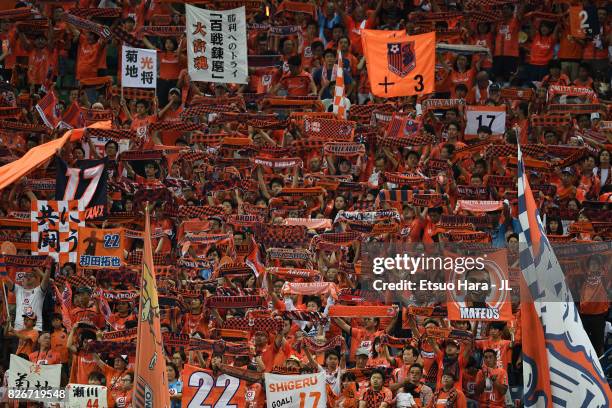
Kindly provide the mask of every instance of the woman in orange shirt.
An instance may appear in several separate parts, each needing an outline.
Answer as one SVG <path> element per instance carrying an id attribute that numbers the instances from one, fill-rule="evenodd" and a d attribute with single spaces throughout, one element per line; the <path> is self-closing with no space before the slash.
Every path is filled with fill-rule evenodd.
<path id="1" fill-rule="evenodd" d="M 492 52 L 494 49 L 494 37 L 491 31 L 490 23 L 483 22 L 477 24 L 477 33 L 474 34 L 470 40 L 470 44 L 486 47 Z M 479 63 L 481 68 L 488 69 L 492 69 L 493 61 L 491 55 L 486 55 L 474 54 L 472 61 L 474 63 Z"/>
<path id="2" fill-rule="evenodd" d="M 475 66 L 469 66 L 467 56 L 463 55 L 458 55 L 451 70 L 447 65 L 446 67 L 449 72 L 449 79 L 451 83 L 450 89 L 451 91 L 451 98 L 456 98 L 455 88 L 459 84 L 464 84 L 469 90 L 473 85 L 476 74 L 480 69 L 478 61 Z"/>
<path id="3" fill-rule="evenodd" d="M 431 402 L 428 406 L 428 408 L 446 408 L 450 407 L 459 408 L 467 408 L 467 400 L 463 391 L 455 387 L 455 383 L 457 379 L 452 371 L 445 371 L 442 377 L 442 386 L 435 392 Z"/>
<path id="4" fill-rule="evenodd" d="M 175 38 L 169 37 L 164 39 L 164 50 L 157 49 L 146 37 L 143 37 L 143 41 L 148 48 L 153 50 L 157 50 L 159 65 L 159 75 L 157 81 L 157 96 L 160 102 L 161 106 L 165 106 L 168 102 L 168 93 L 172 88 L 176 86 L 182 67 L 185 62 L 185 55 L 181 52 L 185 46 L 182 38 L 178 45 Z"/>
<path id="5" fill-rule="evenodd" d="M 527 74 L 528 80 L 535 81 L 540 81 L 548 73 L 548 63 L 553 59 L 553 51 L 557 37 L 558 26 L 552 29 L 549 23 L 545 22 L 541 22 L 537 33 L 532 33 L 532 40 L 530 48 L 530 62 Z"/>

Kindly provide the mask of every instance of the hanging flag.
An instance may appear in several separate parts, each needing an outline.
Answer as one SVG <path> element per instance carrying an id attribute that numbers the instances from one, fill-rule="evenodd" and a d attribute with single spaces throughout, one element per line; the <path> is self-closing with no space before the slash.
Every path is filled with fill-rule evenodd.
<path id="1" fill-rule="evenodd" d="M 107 173 L 105 169 L 107 158 L 99 160 L 83 160 L 78 162 L 78 167 L 68 167 L 67 163 L 58 156 L 56 156 L 56 186 L 55 197 L 59 200 L 79 200 L 82 204 L 85 211 L 85 219 L 90 220 L 97 219 L 105 216 L 106 212 L 107 196 Z"/>
<path id="2" fill-rule="evenodd" d="M 77 263 L 78 228 L 84 226 L 84 209 L 81 201 L 77 200 L 50 201 L 38 200 L 32 202 L 31 213 L 31 250 L 33 255 L 48 255 L 61 264 L 68 262 Z"/>
<path id="3" fill-rule="evenodd" d="M 336 114 L 338 119 L 346 119 L 347 114 L 346 109 L 345 89 L 342 54 L 340 50 L 338 50 L 338 62 L 336 66 L 336 78 L 335 91 L 333 103 L 333 113 Z"/>
<path id="4" fill-rule="evenodd" d="M 78 104 L 77 101 L 73 101 L 64 111 L 62 114 L 62 119 L 59 125 L 67 129 L 76 128 L 80 128 L 84 126 L 84 120 L 83 115 L 81 109 Z"/>
<path id="5" fill-rule="evenodd" d="M 391 97 L 428 94 L 434 92 L 435 78 L 435 32 L 412 36 L 408 36 L 405 31 L 367 30 L 361 30 L 362 41 L 372 93 L 380 97 Z"/>
<path id="6" fill-rule="evenodd" d="M 244 84 L 248 83 L 248 73 L 245 6 L 230 10 L 207 10 L 186 4 L 188 72 L 192 81 L 201 81 L 221 83 L 239 83 Z"/>
<path id="7" fill-rule="evenodd" d="M 147 208 L 145 212 L 145 221 L 142 276 L 140 283 L 140 300 L 139 304 L 135 371 L 134 375 L 135 381 L 135 386 L 133 398 L 133 408 L 153 407 L 158 408 L 170 408 L 170 402 L 165 357 L 160 325 L 160 312 L 153 259 L 149 213 Z"/>
<path id="8" fill-rule="evenodd" d="M 54 90 L 50 90 L 39 102 L 36 106 L 36 109 L 45 125 L 50 128 L 54 129 L 60 121 L 59 116 L 57 110 L 57 106 L 58 100 L 55 94 Z"/>
<path id="9" fill-rule="evenodd" d="M 157 70 L 157 51 L 154 50 L 122 46 L 122 61 L 123 69 L 121 77 L 121 86 L 127 88 L 156 88 Z"/>
<path id="10" fill-rule="evenodd" d="M 588 336 L 585 331 L 570 291 L 567 286 L 559 263 L 545 234 L 540 214 L 526 175 L 520 145 L 518 151 L 518 199 L 521 230 L 519 237 L 519 257 L 522 274 L 521 287 L 521 321 L 523 332 L 529 334 L 523 341 L 523 350 L 524 403 L 526 407 L 609 407 L 612 403 L 612 394 L 597 355 Z M 531 297 L 526 302 L 524 295 Z"/>

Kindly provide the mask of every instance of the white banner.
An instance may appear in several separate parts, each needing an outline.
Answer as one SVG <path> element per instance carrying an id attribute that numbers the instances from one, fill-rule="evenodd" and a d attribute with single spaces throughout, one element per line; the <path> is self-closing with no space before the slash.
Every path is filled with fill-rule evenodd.
<path id="1" fill-rule="evenodd" d="M 480 126 L 488 126 L 492 131 L 493 135 L 501 135 L 505 133 L 506 115 L 506 106 L 466 106 L 466 123 L 465 136 L 477 136 L 477 131 Z"/>
<path id="2" fill-rule="evenodd" d="M 64 408 L 107 408 L 107 387 L 95 385 L 73 384 L 67 384 L 66 389 L 66 396 Z"/>
<path id="3" fill-rule="evenodd" d="M 122 65 L 121 86 L 128 88 L 156 88 L 156 82 L 158 74 L 157 67 L 157 50 L 135 48 L 124 46 L 122 48 Z"/>
<path id="4" fill-rule="evenodd" d="M 282 375 L 265 373 L 265 382 L 266 390 L 267 408 L 299 408 L 303 407 L 316 408 L 326 408 L 326 385 L 325 374 L 321 372 L 313 374 L 297 375 Z"/>
<path id="5" fill-rule="evenodd" d="M 9 396 L 13 396 L 14 398 L 45 402 L 63 400 L 63 395 L 60 390 L 61 364 L 45 365 L 41 365 L 35 364 L 11 353 L 7 387 Z"/>
<path id="6" fill-rule="evenodd" d="M 246 84 L 248 79 L 246 23 L 245 7 L 229 10 L 207 10 L 186 4 L 186 20 L 187 40 L 188 70 L 191 80 L 221 83 L 237 83 Z"/>

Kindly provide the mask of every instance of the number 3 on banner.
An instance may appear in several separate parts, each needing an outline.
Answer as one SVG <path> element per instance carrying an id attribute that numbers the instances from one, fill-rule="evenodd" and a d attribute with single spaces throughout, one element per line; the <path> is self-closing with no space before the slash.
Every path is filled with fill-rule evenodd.
<path id="1" fill-rule="evenodd" d="M 414 86 L 414 90 L 417 92 L 419 92 L 423 91 L 424 87 L 423 79 L 424 81 L 423 75 L 419 74 L 414 77 L 415 82 L 416 81 L 417 81 L 417 85 Z"/>
<path id="2" fill-rule="evenodd" d="M 318 404 L 321 396 L 321 392 L 310 392 L 308 396 L 308 397 L 314 399 L 313 403 L 309 405 L 305 405 L 306 399 L 306 393 L 301 392 L 303 393 L 300 393 L 300 408 L 310 408 L 308 407 L 318 408 Z"/>

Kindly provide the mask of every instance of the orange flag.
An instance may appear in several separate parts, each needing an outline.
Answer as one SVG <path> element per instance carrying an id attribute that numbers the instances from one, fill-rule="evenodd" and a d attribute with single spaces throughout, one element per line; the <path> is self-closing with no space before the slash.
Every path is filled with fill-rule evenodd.
<path id="1" fill-rule="evenodd" d="M 145 223 L 143 257 L 143 267 L 141 281 L 139 313 L 138 317 L 137 344 L 135 370 L 134 376 L 135 380 L 135 386 L 133 398 L 133 408 L 140 408 L 150 407 L 159 408 L 170 408 L 170 402 L 165 357 L 163 349 L 163 343 L 160 326 L 160 312 L 153 259 L 149 214 L 147 207 L 145 218 Z"/>
<path id="2" fill-rule="evenodd" d="M 0 190 L 5 188 L 45 163 L 50 158 L 69 141 L 77 141 L 81 139 L 85 130 L 84 128 L 68 130 L 63 136 L 40 145 L 36 146 L 29 150 L 19 159 L 0 167 Z M 109 120 L 102 122 L 98 122 L 88 127 L 95 128 L 111 129 L 111 124 Z"/>
<path id="3" fill-rule="evenodd" d="M 412 36 L 408 36 L 405 31 L 367 30 L 361 30 L 362 41 L 372 93 L 380 97 L 394 97 L 434 93 L 435 77 L 435 51 L 436 41 L 434 32 Z"/>

